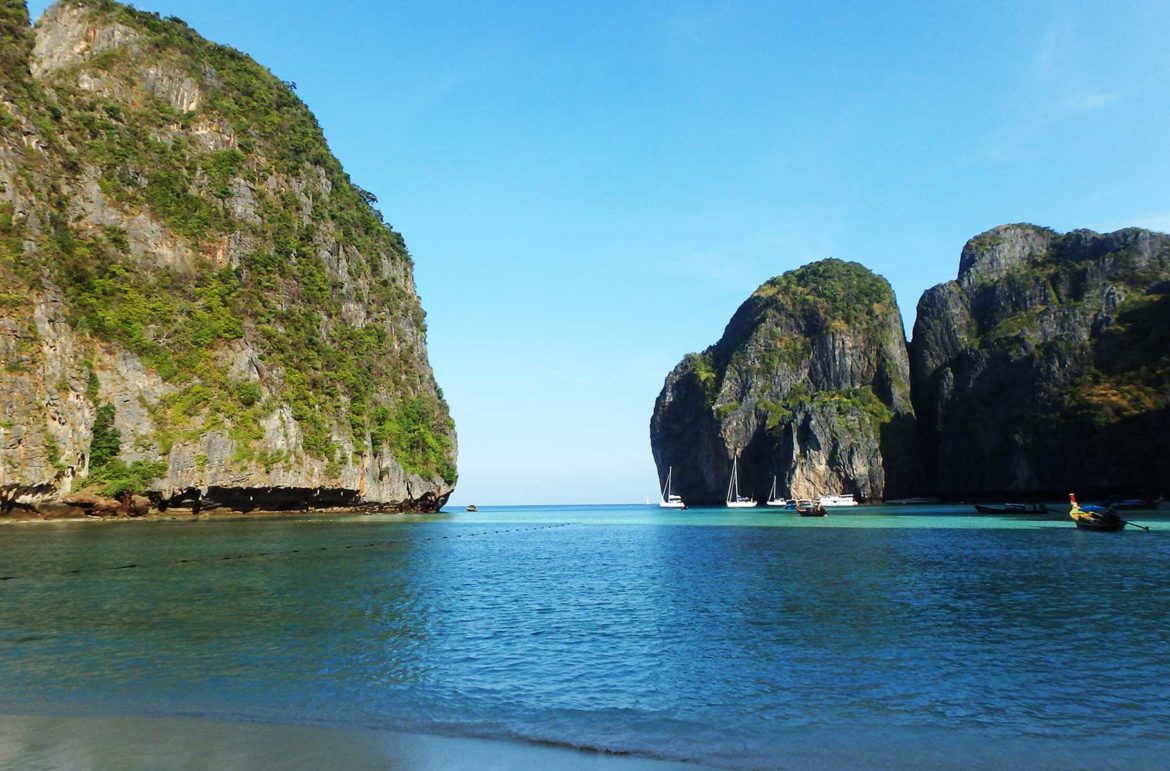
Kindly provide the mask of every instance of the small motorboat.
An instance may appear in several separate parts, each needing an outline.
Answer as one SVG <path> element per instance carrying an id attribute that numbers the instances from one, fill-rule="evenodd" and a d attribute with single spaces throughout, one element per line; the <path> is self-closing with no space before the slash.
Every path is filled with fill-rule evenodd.
<path id="1" fill-rule="evenodd" d="M 478 512 L 478 508 L 475 504 L 471 504 L 466 507 L 466 511 L 469 512 Z"/>
<path id="2" fill-rule="evenodd" d="M 1044 504 L 1040 504 L 1033 502 L 1028 503 L 1007 503 L 1000 507 L 976 504 L 975 507 L 979 513 L 988 514 L 1040 514 L 1049 513 L 1047 508 Z"/>

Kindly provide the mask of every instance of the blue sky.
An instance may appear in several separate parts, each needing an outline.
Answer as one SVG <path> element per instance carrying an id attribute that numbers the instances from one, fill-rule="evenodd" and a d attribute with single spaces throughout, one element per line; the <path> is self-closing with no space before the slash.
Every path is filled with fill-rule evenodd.
<path id="1" fill-rule="evenodd" d="M 921 291 L 954 276 L 963 242 L 998 223 L 1028 221 L 1062 230 L 1137 225 L 1170 231 L 1170 4 L 1055 2 L 457 2 L 144 0 L 138 7 L 182 18 L 212 40 L 237 47 L 297 86 L 354 181 L 376 194 L 387 221 L 404 234 L 416 261 L 416 279 L 429 319 L 430 358 L 459 427 L 461 483 L 451 503 L 631 502 L 656 494 L 647 423 L 663 378 L 684 354 L 715 342 L 737 305 L 768 277 L 829 255 L 860 262 L 890 279 L 909 327 Z M 48 4 L 30 2 L 34 18 Z"/>

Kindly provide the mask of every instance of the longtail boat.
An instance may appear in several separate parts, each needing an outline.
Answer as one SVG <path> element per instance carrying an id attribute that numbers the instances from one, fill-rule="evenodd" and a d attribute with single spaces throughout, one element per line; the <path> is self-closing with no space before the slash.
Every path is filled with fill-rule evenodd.
<path id="1" fill-rule="evenodd" d="M 798 504 L 796 509 L 799 515 L 803 517 L 823 517 L 827 515 L 827 511 L 825 507 L 818 502 L 814 504 L 810 502 L 802 502 Z M 801 505 L 806 503 L 808 505 Z"/>
<path id="2" fill-rule="evenodd" d="M 1087 505 L 1081 508 L 1076 499 L 1075 494 L 1070 493 L 1070 516 L 1074 521 L 1077 528 L 1088 530 L 1107 531 L 1121 531 L 1127 523 L 1115 511 L 1097 506 Z"/>

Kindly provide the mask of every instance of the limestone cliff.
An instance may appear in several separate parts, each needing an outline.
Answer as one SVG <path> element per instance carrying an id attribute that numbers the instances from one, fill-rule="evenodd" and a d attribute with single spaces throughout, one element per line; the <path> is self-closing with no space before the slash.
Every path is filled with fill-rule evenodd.
<path id="1" fill-rule="evenodd" d="M 405 243 L 371 206 L 374 197 L 353 184 L 331 153 L 313 116 L 288 85 L 238 51 L 208 43 L 181 21 L 136 11 L 107 0 L 60 0 L 30 29 L 24 2 L 0 0 L 0 407 L 0 507 L 43 505 L 84 489 L 113 494 L 147 490 L 156 506 L 438 508 L 455 484 L 455 431 L 426 357 L 424 320 Z"/>
<path id="2" fill-rule="evenodd" d="M 719 342 L 701 354 L 690 354 L 668 375 L 651 419 L 651 445 L 661 479 L 673 467 L 673 489 L 691 504 L 712 504 L 724 501 L 733 459 L 738 455 L 741 493 L 763 500 L 776 475 L 781 496 L 810 497 L 839 492 L 869 499 L 918 491 L 917 436 L 909 390 L 909 364 L 900 313 L 888 282 L 857 264 L 832 259 L 807 265 L 766 282 L 736 311 Z"/>
<path id="3" fill-rule="evenodd" d="M 1082 229 L 1064 235 L 1031 225 L 1010 225 L 995 228 L 969 241 L 962 251 L 958 278 L 927 291 L 919 303 L 912 344 L 914 400 L 923 438 L 925 466 L 940 494 L 949 496 L 1028 492 L 1062 495 L 1067 489 L 1140 492 L 1170 489 L 1170 236 L 1132 228 L 1104 235 Z"/>

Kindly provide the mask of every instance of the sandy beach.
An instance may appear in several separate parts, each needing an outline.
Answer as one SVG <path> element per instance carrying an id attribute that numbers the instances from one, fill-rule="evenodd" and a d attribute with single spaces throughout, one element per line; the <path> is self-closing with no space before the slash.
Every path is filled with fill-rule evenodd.
<path id="1" fill-rule="evenodd" d="M 210 769 L 249 771 L 334 768 L 361 771 L 367 769 L 478 771 L 513 769 L 557 769 L 565 771 L 665 771 L 702 768 L 694 765 L 512 742 L 400 733 L 382 730 L 231 722 L 189 717 L 73 717 L 0 715 L 0 770 L 63 769 L 93 771 L 141 769 Z"/>

